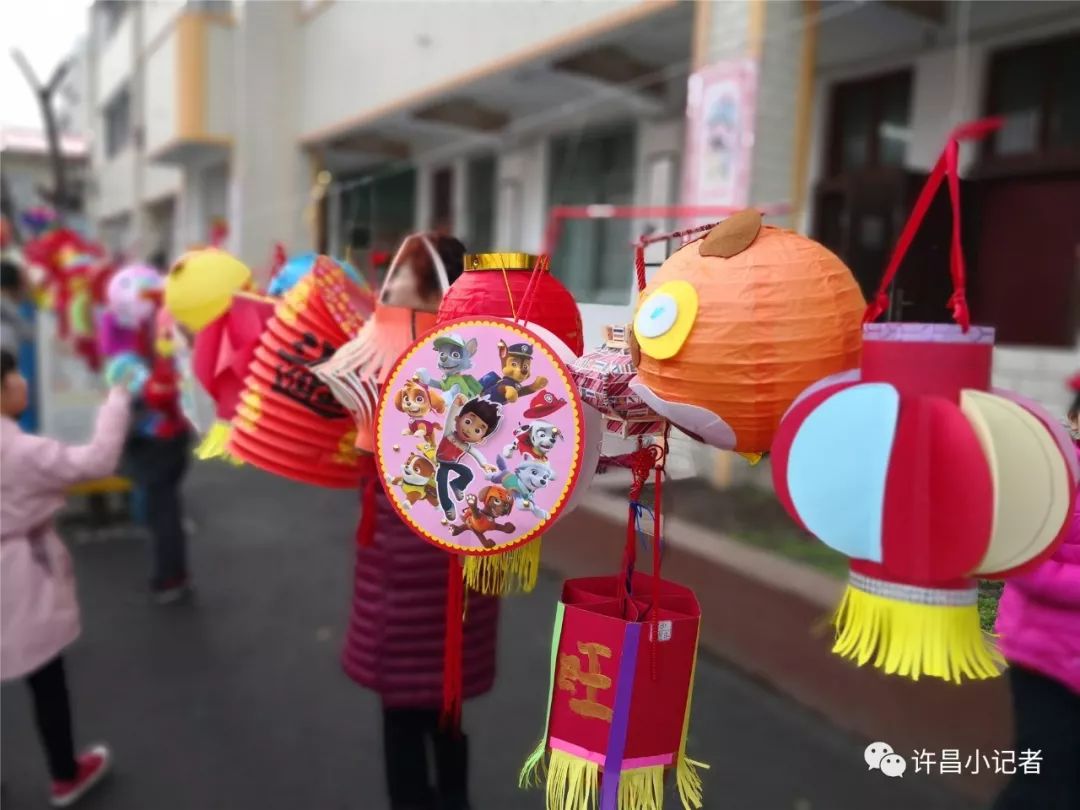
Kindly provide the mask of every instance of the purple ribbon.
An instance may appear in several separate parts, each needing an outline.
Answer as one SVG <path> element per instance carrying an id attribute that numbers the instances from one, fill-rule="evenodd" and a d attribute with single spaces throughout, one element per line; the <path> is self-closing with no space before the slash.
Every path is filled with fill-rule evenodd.
<path id="1" fill-rule="evenodd" d="M 600 799 L 600 810 L 617 810 L 620 779 L 624 756 L 629 723 L 635 672 L 642 623 L 627 623 L 617 677 L 615 700 L 604 765 Z"/>

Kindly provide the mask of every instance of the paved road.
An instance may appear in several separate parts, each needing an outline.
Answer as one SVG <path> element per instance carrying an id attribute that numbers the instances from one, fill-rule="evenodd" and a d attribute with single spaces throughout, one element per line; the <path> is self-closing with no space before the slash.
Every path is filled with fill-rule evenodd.
<path id="1" fill-rule="evenodd" d="M 81 740 L 108 739 L 117 753 L 117 770 L 111 782 L 85 803 L 86 810 L 382 810 L 386 807 L 381 774 L 380 732 L 377 700 L 341 675 L 337 661 L 350 595 L 355 496 L 293 485 L 254 471 L 201 464 L 188 482 L 190 511 L 200 527 L 192 549 L 199 596 L 192 605 L 162 608 L 149 605 L 142 589 L 146 563 L 141 542 L 132 538 L 74 545 L 84 610 L 85 635 L 68 656 Z M 965 810 L 970 806 L 914 775 L 894 781 L 866 770 L 861 754 L 864 743 L 841 735 L 822 721 L 713 661 L 699 664 L 690 752 L 713 766 L 706 776 L 706 807 L 727 810 Z M 550 626 L 558 583 L 546 578 L 531 597 L 510 600 L 503 616 L 499 685 L 493 694 L 466 706 L 466 722 L 474 744 L 473 785 L 476 810 L 542 808 L 542 792 L 520 793 L 515 786 L 518 767 L 540 731 L 544 711 Z M 42 807 L 45 775 L 22 684 L 10 684 L 2 690 L 4 810 Z"/>

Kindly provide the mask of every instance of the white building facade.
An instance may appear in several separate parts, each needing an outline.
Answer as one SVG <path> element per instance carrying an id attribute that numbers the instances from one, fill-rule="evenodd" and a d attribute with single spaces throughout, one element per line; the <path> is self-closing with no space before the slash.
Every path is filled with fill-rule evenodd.
<path id="1" fill-rule="evenodd" d="M 1077 346 L 1077 254 L 1062 247 L 1080 233 L 1063 225 L 1026 286 L 1052 289 L 1052 314 L 1034 319 L 1014 317 L 1010 297 L 1033 309 L 994 259 L 1018 248 L 998 245 L 977 226 L 1033 200 L 1059 212 L 1075 192 L 1078 101 L 1044 75 L 1074 67 L 1080 16 L 1071 4 L 1030 2 L 973 3 L 689 2 L 654 0 L 431 2 L 159 2 L 120 4 L 97 2 L 90 72 L 95 109 L 94 161 L 100 186 L 94 209 L 103 231 L 149 251 L 167 245 L 171 253 L 206 240 L 216 219 L 228 222 L 230 247 L 254 267 L 265 267 L 276 241 L 291 251 L 391 250 L 405 232 L 436 227 L 461 237 L 472 250 L 541 250 L 551 207 L 558 204 L 667 205 L 681 200 L 688 73 L 720 60 L 751 59 L 758 73 L 748 200 L 790 205 L 791 215 L 778 221 L 807 231 L 840 252 L 866 286 L 877 275 L 918 188 L 953 124 L 992 112 L 1009 116 L 1008 130 L 989 150 L 965 149 L 966 233 L 974 312 L 1000 324 L 999 378 L 1059 410 L 1066 397 L 1062 379 L 1080 364 Z M 598 340 L 602 324 L 628 320 L 633 304 L 630 242 L 647 226 L 674 228 L 675 221 L 598 220 L 566 224 L 552 265 L 582 303 L 589 339 Z M 1052 110 L 998 78 L 1014 65 L 1058 103 Z M 936 302 L 939 289 L 906 267 L 912 281 L 895 297 Z M 947 265 L 935 242 L 919 261 L 947 278 Z M 127 139 L 107 135 L 125 115 L 132 131 Z M 940 318 L 940 309 L 899 311 L 898 316 Z"/>

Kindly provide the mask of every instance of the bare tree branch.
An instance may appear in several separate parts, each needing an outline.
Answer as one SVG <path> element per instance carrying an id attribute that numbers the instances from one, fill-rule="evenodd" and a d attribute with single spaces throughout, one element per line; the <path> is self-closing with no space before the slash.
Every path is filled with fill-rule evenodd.
<path id="1" fill-rule="evenodd" d="M 17 48 L 12 48 L 11 53 L 12 57 L 18 67 L 29 84 L 35 95 L 40 94 L 42 88 L 39 80 L 33 68 L 21 50 Z"/>
<path id="2" fill-rule="evenodd" d="M 60 137 L 52 102 L 55 93 L 68 70 L 69 60 L 64 60 L 56 69 L 46 86 L 42 86 L 35 72 L 27 59 L 20 49 L 14 48 L 12 52 L 12 57 L 23 74 L 37 99 L 42 118 L 47 139 L 54 183 L 53 188 L 53 200 L 58 224 L 62 227 L 66 222 L 66 210 L 71 204 L 67 181 L 66 165 L 61 149 Z"/>

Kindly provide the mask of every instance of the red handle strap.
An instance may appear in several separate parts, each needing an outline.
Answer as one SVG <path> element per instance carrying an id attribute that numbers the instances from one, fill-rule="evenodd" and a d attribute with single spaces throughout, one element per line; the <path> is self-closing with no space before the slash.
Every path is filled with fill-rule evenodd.
<path id="1" fill-rule="evenodd" d="M 646 273 L 645 250 L 648 246 L 659 242 L 680 239 L 685 242 L 689 237 L 710 230 L 716 226 L 718 222 L 711 222 L 704 225 L 693 226 L 685 229 L 661 234 L 654 234 L 642 236 L 634 245 L 635 249 L 635 273 L 639 293 L 643 292 L 646 286 Z"/>
<path id="2" fill-rule="evenodd" d="M 970 326 L 970 315 L 966 300 L 966 274 L 962 248 L 958 167 L 959 142 L 963 140 L 979 140 L 1000 128 L 1005 120 L 999 117 L 991 117 L 959 125 L 951 132 L 944 148 L 919 195 L 895 246 L 874 298 L 868 305 L 863 318 L 865 324 L 875 320 L 887 310 L 889 305 L 889 289 L 943 180 L 947 180 L 953 218 L 950 251 L 950 272 L 954 290 L 948 302 L 955 322 L 966 332 Z"/>
<path id="3" fill-rule="evenodd" d="M 542 254 L 537 259 L 530 276 L 529 281 L 523 294 L 518 309 L 517 323 L 524 324 L 529 323 L 529 317 L 535 301 L 538 296 L 540 280 L 543 273 L 550 272 L 550 255 Z"/>

